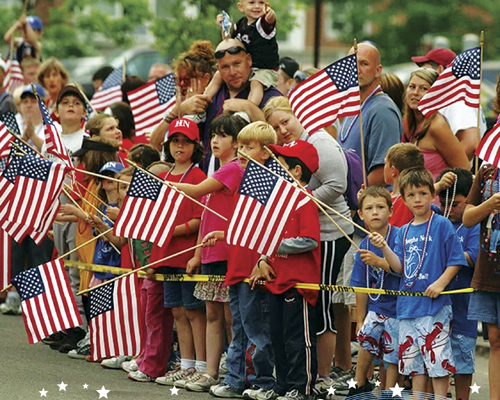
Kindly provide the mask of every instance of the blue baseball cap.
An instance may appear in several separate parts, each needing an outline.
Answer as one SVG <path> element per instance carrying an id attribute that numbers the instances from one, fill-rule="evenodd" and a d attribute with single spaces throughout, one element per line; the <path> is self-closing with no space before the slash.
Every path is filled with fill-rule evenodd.
<path id="1" fill-rule="evenodd" d="M 43 87 L 38 83 L 33 83 L 34 86 L 37 93 L 39 97 L 44 98 L 46 97 L 46 93 Z M 34 91 L 33 90 L 31 84 L 30 84 L 26 86 L 25 87 L 22 92 L 20 97 L 23 98 L 24 95 L 29 94 L 35 97 Z"/>
<path id="2" fill-rule="evenodd" d="M 32 29 L 35 30 L 42 31 L 43 29 L 43 23 L 41 19 L 37 16 L 33 15 L 29 16 L 26 19 Z"/>
<path id="3" fill-rule="evenodd" d="M 117 174 L 119 173 L 125 168 L 123 164 L 116 162 L 110 161 L 112 162 L 107 162 L 99 171 L 100 174 L 105 174 L 103 173 L 109 172 L 113 174 Z"/>

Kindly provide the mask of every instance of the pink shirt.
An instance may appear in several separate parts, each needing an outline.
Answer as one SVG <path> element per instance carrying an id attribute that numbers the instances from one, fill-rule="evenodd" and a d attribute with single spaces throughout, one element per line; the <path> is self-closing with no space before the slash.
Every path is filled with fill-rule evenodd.
<path id="1" fill-rule="evenodd" d="M 235 197 L 242 179 L 244 170 L 237 160 L 233 160 L 214 172 L 211 178 L 215 179 L 224 185 L 224 188 L 208 195 L 205 203 L 210 208 L 229 219 L 231 218 Z M 225 241 L 220 241 L 213 247 L 201 248 L 201 259 L 203 264 L 227 260 L 227 250 L 228 246 Z M 201 238 L 213 231 L 226 230 L 227 222 L 205 209 L 203 212 L 201 222 Z"/>

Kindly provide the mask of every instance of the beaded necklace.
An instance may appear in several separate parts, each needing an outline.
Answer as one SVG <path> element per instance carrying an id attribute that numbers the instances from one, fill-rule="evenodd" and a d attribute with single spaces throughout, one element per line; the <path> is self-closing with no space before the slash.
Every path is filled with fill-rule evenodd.
<path id="1" fill-rule="evenodd" d="M 445 218 L 447 218 L 450 216 L 453 206 L 453 204 L 455 199 L 458 177 L 456 177 L 454 181 L 453 188 L 452 197 L 450 202 L 448 206 L 449 188 L 446 189 L 445 206 L 443 213 Z"/>
<path id="2" fill-rule="evenodd" d="M 353 119 L 350 124 L 346 131 L 343 125 L 339 136 L 340 141 L 343 143 L 346 141 L 349 135 L 353 125 L 357 120 L 360 114 L 357 114 Z M 374 97 L 374 96 L 380 92 L 382 92 L 382 88 L 379 84 L 370 94 L 361 105 L 360 112 L 361 113 L 366 104 L 368 104 L 369 100 Z"/>
<path id="3" fill-rule="evenodd" d="M 431 211 L 431 215 L 427 222 L 427 225 L 424 239 L 424 243 L 422 253 L 419 258 L 419 262 L 414 272 L 415 273 L 407 273 L 405 266 L 406 258 L 406 241 L 408 230 L 414 219 L 414 217 L 411 222 L 407 224 L 403 237 L 403 282 L 406 288 L 411 289 L 415 285 L 418 276 L 422 267 L 426 252 L 427 243 L 432 220 L 434 215 L 434 211 Z"/>
<path id="4" fill-rule="evenodd" d="M 179 183 L 183 182 L 183 181 L 187 175 L 191 170 L 194 166 L 194 163 L 191 163 L 191 164 L 188 168 L 184 173 L 179 181 Z M 168 177 L 175 167 L 175 165 L 171 167 L 171 168 L 167 173 L 164 179 L 165 181 L 167 177 Z"/>
<path id="5" fill-rule="evenodd" d="M 369 269 L 372 268 L 376 268 L 374 267 L 366 264 L 365 266 L 366 272 L 366 282 L 367 288 L 370 288 L 369 281 Z M 379 279 L 381 276 L 380 283 L 380 289 L 383 289 L 384 285 L 385 274 L 383 270 L 379 270 L 379 276 L 378 274 Z M 369 293 L 368 295 L 371 301 L 376 301 L 380 298 L 381 294 L 380 293 L 375 296 L 372 297 L 372 294 Z M 391 225 L 388 225 L 388 230 L 386 234 L 385 241 L 387 242 L 389 238 L 391 233 L 392 227 Z M 370 240 L 367 240 L 366 244 L 366 248 L 367 252 L 369 250 L 369 246 Z M 375 284 L 375 289 L 376 287 L 376 282 Z M 378 283 L 378 278 L 377 281 Z"/>

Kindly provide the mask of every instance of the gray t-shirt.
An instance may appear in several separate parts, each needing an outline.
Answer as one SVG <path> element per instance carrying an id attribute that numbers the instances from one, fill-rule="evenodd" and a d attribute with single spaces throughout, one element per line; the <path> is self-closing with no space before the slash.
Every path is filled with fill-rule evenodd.
<path id="1" fill-rule="evenodd" d="M 315 147 L 318 152 L 319 160 L 319 169 L 312 177 L 308 186 L 313 193 L 314 197 L 320 200 L 351 220 L 350 212 L 344 196 L 347 186 L 347 174 L 348 168 L 344 153 L 338 142 L 324 130 L 319 130 L 310 135 L 305 130 L 299 139 L 307 141 Z M 332 241 L 344 236 L 329 219 L 320 211 L 319 214 L 322 241 Z M 352 225 L 339 216 L 332 212 L 327 210 L 328 214 L 332 216 L 333 220 L 348 234 L 352 234 L 354 230 Z"/>

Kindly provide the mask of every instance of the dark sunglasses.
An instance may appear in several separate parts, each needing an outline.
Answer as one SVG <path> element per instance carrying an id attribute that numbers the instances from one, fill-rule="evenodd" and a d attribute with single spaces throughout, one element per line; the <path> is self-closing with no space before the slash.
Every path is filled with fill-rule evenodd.
<path id="1" fill-rule="evenodd" d="M 237 46 L 233 46 L 226 49 L 217 51 L 215 53 L 215 58 L 218 60 L 224 57 L 227 51 L 230 55 L 234 55 L 238 54 L 243 51 L 243 52 L 247 53 L 246 49 L 245 49 L 242 47 Z"/>

